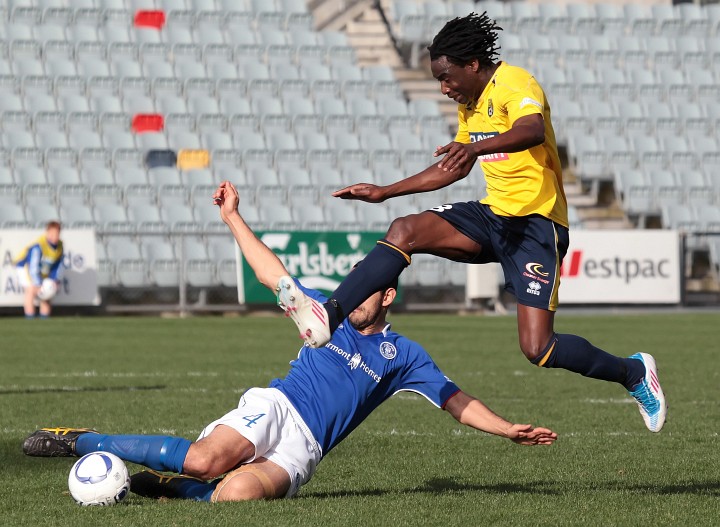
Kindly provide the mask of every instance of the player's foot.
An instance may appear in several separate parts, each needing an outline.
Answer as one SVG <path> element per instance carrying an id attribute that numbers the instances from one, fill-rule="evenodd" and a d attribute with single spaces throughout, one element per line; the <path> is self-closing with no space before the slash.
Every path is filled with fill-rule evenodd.
<path id="1" fill-rule="evenodd" d="M 158 499 L 161 498 L 183 498 L 187 496 L 183 491 L 183 484 L 189 481 L 197 483 L 205 483 L 205 481 L 194 477 L 183 475 L 169 475 L 160 473 L 153 470 L 145 470 L 132 475 L 130 488 L 132 492 L 141 496 Z"/>
<path id="2" fill-rule="evenodd" d="M 74 457 L 78 456 L 75 447 L 77 439 L 81 434 L 90 433 L 99 433 L 93 429 L 79 428 L 56 427 L 54 428 L 43 428 L 28 436 L 23 443 L 23 451 L 27 456 L 48 457 Z"/>
<path id="3" fill-rule="evenodd" d="M 650 355 L 645 353 L 636 353 L 628 358 L 639 360 L 644 364 L 646 372 L 644 377 L 640 383 L 633 388 L 629 393 L 636 401 L 647 428 L 652 432 L 659 432 L 662 428 L 666 419 L 667 409 L 666 400 L 658 379 L 657 368 L 654 358 Z"/>
<path id="4" fill-rule="evenodd" d="M 323 305 L 303 293 L 297 286 L 291 277 L 285 276 L 280 279 L 276 288 L 278 304 L 295 323 L 300 332 L 300 336 L 311 348 L 318 348 L 323 346 L 331 339 L 331 331 L 329 326 L 327 313 Z"/>

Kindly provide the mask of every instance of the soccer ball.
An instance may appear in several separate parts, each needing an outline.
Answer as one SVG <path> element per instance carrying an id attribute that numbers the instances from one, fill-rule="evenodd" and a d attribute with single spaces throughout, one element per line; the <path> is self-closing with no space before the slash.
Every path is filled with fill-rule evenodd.
<path id="1" fill-rule="evenodd" d="M 99 506 L 113 505 L 122 501 L 130 491 L 130 479 L 127 468 L 122 460 L 113 454 L 104 452 L 93 452 L 82 457 L 75 463 L 70 472 L 68 482 L 70 493 L 77 503 L 83 506 L 101 505 Z"/>
<path id="2" fill-rule="evenodd" d="M 38 299 L 43 301 L 47 301 L 52 299 L 57 293 L 57 284 L 55 280 L 48 278 L 44 278 L 42 282 L 41 286 L 37 294 Z"/>

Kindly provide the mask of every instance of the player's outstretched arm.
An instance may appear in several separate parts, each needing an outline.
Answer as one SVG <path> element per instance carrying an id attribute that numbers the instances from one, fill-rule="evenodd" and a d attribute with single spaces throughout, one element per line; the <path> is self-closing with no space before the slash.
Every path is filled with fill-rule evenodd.
<path id="1" fill-rule="evenodd" d="M 287 270 L 277 256 L 261 241 L 255 235 L 238 212 L 239 196 L 235 187 L 228 181 L 223 181 L 213 195 L 213 202 L 219 206 L 221 219 L 227 224 L 234 236 L 246 260 L 255 273 L 258 281 L 274 292 L 280 278 L 289 274 Z"/>
<path id="2" fill-rule="evenodd" d="M 372 203 L 379 203 L 393 197 L 432 191 L 448 186 L 467 176 L 472 168 L 474 160 L 467 163 L 457 164 L 453 170 L 442 170 L 438 162 L 417 174 L 386 186 L 381 186 L 365 183 L 354 184 L 336 191 L 332 195 L 339 198 L 364 201 Z"/>
<path id="3" fill-rule="evenodd" d="M 507 438 L 518 444 L 525 445 L 551 445 L 557 438 L 557 434 L 546 428 L 534 427 L 528 424 L 514 424 L 507 421 L 493 412 L 479 400 L 465 393 L 460 391 L 447 402 L 445 408 L 458 422 L 482 431 Z"/>

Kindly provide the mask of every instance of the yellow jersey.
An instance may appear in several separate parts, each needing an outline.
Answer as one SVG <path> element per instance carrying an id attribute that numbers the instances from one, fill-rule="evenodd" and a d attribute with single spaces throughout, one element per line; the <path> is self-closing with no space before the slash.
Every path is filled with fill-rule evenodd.
<path id="1" fill-rule="evenodd" d="M 550 116 L 550 108 L 543 90 L 531 74 L 524 69 L 501 62 L 474 107 L 459 105 L 458 112 L 459 127 L 455 141 L 466 144 L 482 140 L 509 131 L 517 119 L 531 114 L 540 114 L 544 117 L 545 142 L 522 152 L 489 154 L 478 158 L 486 178 L 488 195 L 481 202 L 490 206 L 494 213 L 503 216 L 526 216 L 532 214 L 539 214 L 568 228 L 567 203 L 563 188 L 561 166 Z"/>

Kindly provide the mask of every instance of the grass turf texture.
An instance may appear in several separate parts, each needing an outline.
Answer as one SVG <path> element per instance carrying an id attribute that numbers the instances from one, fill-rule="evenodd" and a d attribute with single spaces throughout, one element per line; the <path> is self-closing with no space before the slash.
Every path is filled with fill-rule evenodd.
<path id="1" fill-rule="evenodd" d="M 181 320 L 146 318 L 53 319 L 48 321 L 2 320 L 1 425 L 0 434 L 0 525 L 101 525 L 528 525 L 712 525 L 720 521 L 720 468 L 718 449 L 718 314 L 696 314 L 637 316 L 562 316 L 558 317 L 557 330 L 580 334 L 615 354 L 628 355 L 641 349 L 655 354 L 671 409 L 665 429 L 659 434 L 648 433 L 636 408 L 620 386 L 589 380 L 566 372 L 533 368 L 518 352 L 514 317 L 394 316 L 394 328 L 423 344 L 454 382 L 509 419 L 551 427 L 561 435 L 554 447 L 522 447 L 462 426 L 418 396 L 402 393 L 387 402 L 322 462 L 314 478 L 294 500 L 216 505 L 182 501 L 158 502 L 131 495 L 122 506 L 82 509 L 67 494 L 66 477 L 74 460 L 29 458 L 21 453 L 21 440 L 40 426 L 88 426 L 109 433 L 177 434 L 194 439 L 202 427 L 235 406 L 241 393 L 251 386 L 265 386 L 272 377 L 284 375 L 299 346 L 290 323 L 279 318 L 200 318 Z"/>

